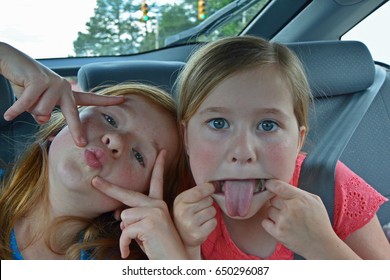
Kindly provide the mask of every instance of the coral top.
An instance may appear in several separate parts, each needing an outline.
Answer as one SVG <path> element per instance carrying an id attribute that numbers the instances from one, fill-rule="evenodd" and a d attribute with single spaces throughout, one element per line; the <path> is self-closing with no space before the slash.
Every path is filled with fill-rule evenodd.
<path id="1" fill-rule="evenodd" d="M 387 199 L 380 194 L 341 162 L 336 165 L 334 219 L 333 227 L 337 235 L 344 240 L 352 233 L 364 226 L 374 217 L 378 209 Z M 218 225 L 201 247 L 203 259 L 249 260 L 262 259 L 256 256 L 249 255 L 241 251 L 234 243 L 231 239 L 224 223 L 221 210 L 218 205 L 214 203 L 217 212 L 217 216 Z M 280 243 L 278 243 L 274 252 L 266 260 L 292 260 L 294 256 L 293 252 L 285 247 Z M 302 164 L 305 158 L 305 154 L 300 154 L 297 159 L 294 173 L 290 184 L 297 187 Z"/>

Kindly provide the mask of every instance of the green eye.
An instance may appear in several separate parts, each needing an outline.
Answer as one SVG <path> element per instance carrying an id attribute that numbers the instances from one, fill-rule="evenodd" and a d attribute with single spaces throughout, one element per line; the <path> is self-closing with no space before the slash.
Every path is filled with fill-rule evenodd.
<path id="1" fill-rule="evenodd" d="M 117 128 L 117 125 L 115 119 L 110 116 L 106 114 L 102 114 L 107 123 L 108 123 L 112 126 L 116 128 Z"/>
<path id="2" fill-rule="evenodd" d="M 142 155 L 136 150 L 133 147 L 132 152 L 135 158 L 140 164 L 141 166 L 145 167 L 144 159 Z"/>

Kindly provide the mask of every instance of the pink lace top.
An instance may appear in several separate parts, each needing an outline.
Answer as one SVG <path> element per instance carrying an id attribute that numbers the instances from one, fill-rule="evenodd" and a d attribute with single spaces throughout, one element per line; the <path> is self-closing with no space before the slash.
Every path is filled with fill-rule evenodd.
<path id="1" fill-rule="evenodd" d="M 381 204 L 388 200 L 380 194 L 341 162 L 336 165 L 335 188 L 334 222 L 333 227 L 337 235 L 343 240 L 351 234 L 365 225 L 373 218 Z M 218 224 L 216 228 L 202 245 L 202 255 L 204 259 L 214 259 L 241 260 L 260 259 L 259 257 L 246 254 L 239 249 L 230 238 L 229 234 L 222 218 L 222 214 L 218 205 L 214 202 L 217 212 L 217 218 Z M 289 260 L 293 259 L 294 253 L 285 247 L 280 243 L 278 243 L 274 252 L 266 260 Z M 296 160 L 296 167 L 290 184 L 297 187 L 301 168 L 305 155 L 301 153 Z"/>

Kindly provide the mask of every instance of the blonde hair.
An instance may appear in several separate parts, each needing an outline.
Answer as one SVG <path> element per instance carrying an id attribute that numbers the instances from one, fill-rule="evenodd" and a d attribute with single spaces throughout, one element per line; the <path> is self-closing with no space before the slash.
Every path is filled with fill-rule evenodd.
<path id="1" fill-rule="evenodd" d="M 2 231 L 0 239 L 0 259 L 12 259 L 12 253 L 10 249 L 10 234 L 17 221 L 33 211 L 41 209 L 41 215 L 48 215 L 47 210 L 49 206 L 47 185 L 48 181 L 48 152 L 50 143 L 49 138 L 58 133 L 67 125 L 61 112 L 55 112 L 46 125 L 42 126 L 36 135 L 35 140 L 17 162 L 5 179 L 0 198 L 0 227 Z M 107 213 L 90 221 L 76 217 L 62 217 L 47 229 L 44 223 L 46 219 L 42 217 L 40 227 L 44 230 L 36 234 L 35 239 L 45 235 L 47 243 L 54 253 L 65 254 L 68 259 L 80 259 L 80 250 L 86 250 L 93 259 L 109 259 L 120 258 L 118 240 L 121 232 L 118 221 L 114 219 L 112 214 Z M 172 121 L 176 121 L 176 106 L 172 96 L 156 87 L 134 83 L 127 83 L 112 86 L 99 90 L 98 94 L 115 96 L 124 95 L 141 95 L 148 101 L 160 107 L 172 117 Z M 172 205 L 172 198 L 176 193 L 178 181 L 176 173 L 180 159 L 180 152 L 178 152 L 177 157 L 170 166 L 166 166 L 164 190 L 164 196 L 168 205 Z M 67 225 L 72 222 L 81 222 L 87 223 L 87 227 L 83 231 L 83 235 L 69 236 L 66 232 Z M 142 259 L 146 257 L 137 245 L 132 244 L 130 259 Z M 52 244 L 52 241 L 60 236 L 64 236 L 62 244 Z M 177 147 L 181 151 L 182 147 Z"/>
<path id="2" fill-rule="evenodd" d="M 178 78 L 178 118 L 179 122 L 187 123 L 191 117 L 195 114 L 201 104 L 215 87 L 225 79 L 234 74 L 253 68 L 271 64 L 277 66 L 280 74 L 290 86 L 294 100 L 294 112 L 298 122 L 298 126 L 304 126 L 308 129 L 308 110 L 310 101 L 312 97 L 304 71 L 300 61 L 293 52 L 283 45 L 271 42 L 261 38 L 252 36 L 241 36 L 237 37 L 228 37 L 206 44 L 196 51 L 190 58 L 186 66 L 180 74 Z"/>

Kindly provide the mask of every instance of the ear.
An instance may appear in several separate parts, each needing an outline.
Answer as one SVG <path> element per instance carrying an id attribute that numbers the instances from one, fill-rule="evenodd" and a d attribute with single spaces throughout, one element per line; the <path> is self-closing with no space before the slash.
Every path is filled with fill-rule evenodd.
<path id="1" fill-rule="evenodd" d="M 187 156 L 188 154 L 188 142 L 187 129 L 187 125 L 183 120 L 181 123 L 183 135 L 184 146 L 186 151 Z"/>
<path id="2" fill-rule="evenodd" d="M 306 136 L 306 132 L 307 130 L 305 126 L 301 126 L 299 129 L 299 133 L 298 146 L 298 152 L 301 151 L 302 148 L 305 141 Z"/>

